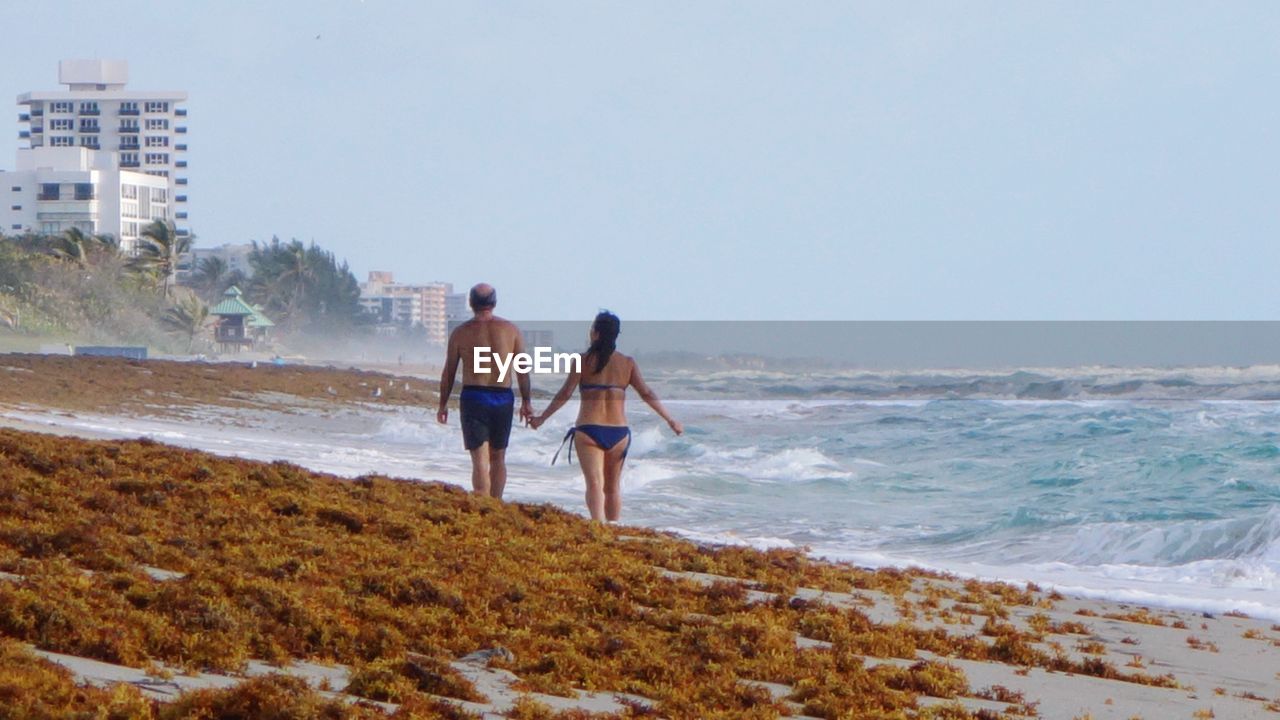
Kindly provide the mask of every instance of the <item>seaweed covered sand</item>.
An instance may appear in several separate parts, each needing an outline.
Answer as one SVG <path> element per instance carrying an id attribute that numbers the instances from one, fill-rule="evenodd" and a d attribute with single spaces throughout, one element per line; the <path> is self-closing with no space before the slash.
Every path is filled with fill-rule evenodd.
<path id="1" fill-rule="evenodd" d="M 230 460 L 147 441 L 99 442 L 0 430 L 0 633 L 6 638 L 0 695 L 21 697 L 54 717 L 75 717 L 77 695 L 88 708 L 115 701 L 135 717 L 163 716 L 179 707 L 219 707 L 258 702 L 254 693 L 280 696 L 339 717 L 399 712 L 404 717 L 444 717 L 500 711 L 515 717 L 551 716 L 549 699 L 607 695 L 615 702 L 608 716 L 879 718 L 1037 716 L 1036 700 L 1001 684 L 975 688 L 964 667 L 1006 667 L 1011 678 L 1049 673 L 1187 697 L 1189 690 L 1178 677 L 1110 659 L 1089 624 L 1102 619 L 1056 607 L 1070 600 L 1042 592 L 894 571 L 875 572 L 811 560 L 799 552 L 702 547 L 643 530 L 603 528 L 551 507 L 503 504 L 442 485 L 369 477 L 352 481 L 311 473 L 291 465 Z M 318 689 L 387 704 L 360 708 L 337 703 L 288 678 L 260 678 L 226 690 L 188 694 L 175 705 L 150 701 L 133 688 L 76 689 L 73 678 L 46 667 L 38 672 L 16 640 L 40 651 L 97 660 L 176 679 L 184 673 L 215 673 L 234 678 L 259 660 L 285 669 L 301 660 L 344 668 L 346 683 Z M 483 671 L 514 678 L 512 701 L 494 703 L 479 675 L 462 671 L 459 660 L 478 650 L 491 650 Z M 1273 698 L 1224 691 L 1219 698 L 1262 710 Z M 1151 614 L 1113 622 L 1169 630 Z M 1255 646 L 1275 633 L 1259 624 Z"/>

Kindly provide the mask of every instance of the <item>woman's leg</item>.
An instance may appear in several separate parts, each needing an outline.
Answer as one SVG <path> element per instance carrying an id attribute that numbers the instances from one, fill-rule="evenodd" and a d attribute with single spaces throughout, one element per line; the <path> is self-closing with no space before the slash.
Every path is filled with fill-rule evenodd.
<path id="1" fill-rule="evenodd" d="M 604 453 L 603 462 L 603 478 L 604 510 L 606 518 L 610 521 L 618 521 L 620 517 L 622 501 L 620 480 L 625 460 L 625 453 L 631 441 L 629 436 Z"/>
<path id="2" fill-rule="evenodd" d="M 605 521 L 604 468 L 605 452 L 583 433 L 579 432 L 574 434 L 574 441 L 578 456 L 578 460 L 586 484 L 585 501 L 593 520 Z"/>

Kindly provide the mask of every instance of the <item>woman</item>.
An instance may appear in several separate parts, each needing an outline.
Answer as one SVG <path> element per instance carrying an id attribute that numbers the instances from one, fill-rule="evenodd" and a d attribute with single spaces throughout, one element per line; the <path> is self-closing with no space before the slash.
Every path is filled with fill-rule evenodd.
<path id="1" fill-rule="evenodd" d="M 620 318 L 607 311 L 602 311 L 595 317 L 590 334 L 590 347 L 582 357 L 580 372 L 571 372 L 546 410 L 530 422 L 536 430 L 568 401 L 576 387 L 581 391 L 581 403 L 576 425 L 566 434 L 566 440 L 572 438 L 586 483 L 586 504 L 593 520 L 618 521 L 621 508 L 620 477 L 631 439 L 625 415 L 625 391 L 628 386 L 634 387 L 640 397 L 679 435 L 683 433 L 683 426 L 669 415 L 655 394 L 644 381 L 633 358 L 616 352 L 616 342 L 620 329 Z"/>

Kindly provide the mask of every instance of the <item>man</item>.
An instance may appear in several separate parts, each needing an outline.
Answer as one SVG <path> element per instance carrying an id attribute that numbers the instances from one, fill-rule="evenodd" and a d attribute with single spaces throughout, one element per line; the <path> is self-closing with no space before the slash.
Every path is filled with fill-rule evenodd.
<path id="1" fill-rule="evenodd" d="M 498 358 L 515 373 L 521 394 L 520 418 L 526 422 L 533 415 L 530 403 L 530 381 L 527 373 L 515 372 L 512 356 L 525 350 L 522 335 L 513 323 L 494 315 L 496 304 L 496 289 L 482 282 L 471 288 L 468 300 L 474 316 L 450 334 L 439 392 L 440 396 L 437 420 L 444 425 L 448 418 L 448 403 L 458 366 L 462 364 L 463 388 L 460 394 L 460 411 L 464 445 L 471 455 L 474 493 L 501 499 L 506 481 L 505 455 L 513 419 L 514 399 L 508 376 L 499 381 Z M 476 348 L 480 348 L 485 357 L 482 371 L 475 368 Z"/>

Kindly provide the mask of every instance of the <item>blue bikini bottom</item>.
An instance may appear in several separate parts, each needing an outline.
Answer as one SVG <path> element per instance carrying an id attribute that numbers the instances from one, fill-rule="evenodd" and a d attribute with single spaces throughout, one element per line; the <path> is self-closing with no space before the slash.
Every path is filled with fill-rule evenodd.
<path id="1" fill-rule="evenodd" d="M 606 451 L 610 450 L 620 442 L 631 437 L 629 426 L 614 426 L 587 424 L 570 428 L 566 434 L 562 443 L 561 448 L 572 439 L 575 432 L 581 432 L 591 439 L 595 444 Z M 621 456 L 625 459 L 629 450 L 629 441 Z M 570 443 L 568 456 L 570 461 L 572 460 L 573 446 Z M 552 462 L 554 465 L 559 453 L 559 448 Z"/>

